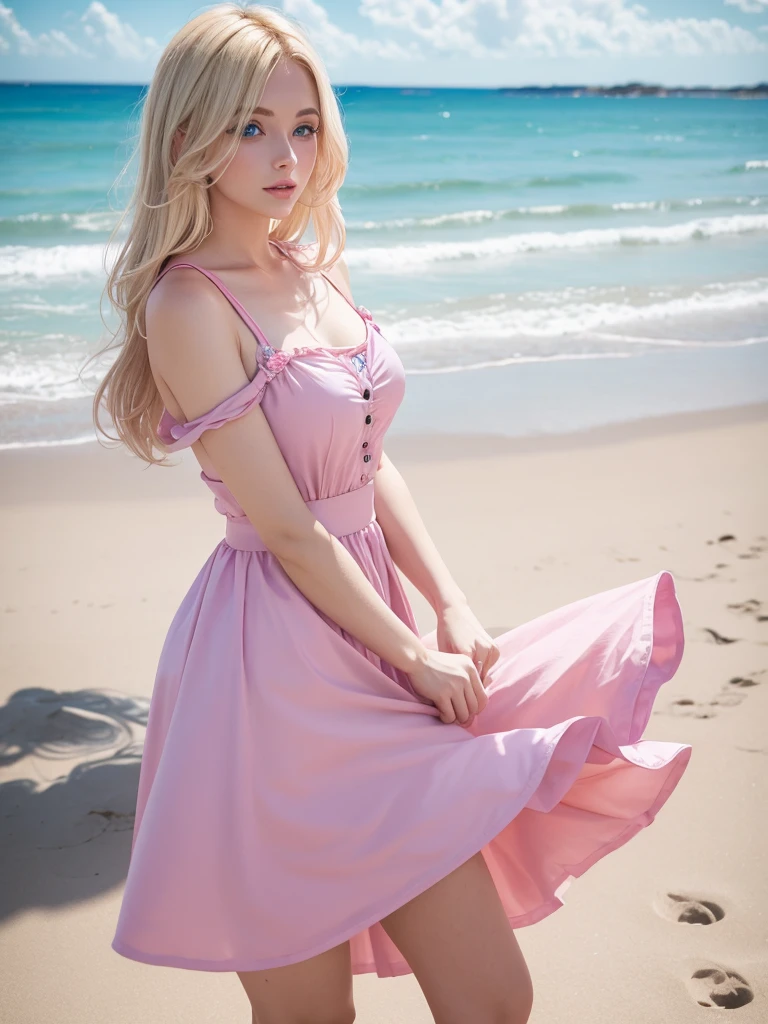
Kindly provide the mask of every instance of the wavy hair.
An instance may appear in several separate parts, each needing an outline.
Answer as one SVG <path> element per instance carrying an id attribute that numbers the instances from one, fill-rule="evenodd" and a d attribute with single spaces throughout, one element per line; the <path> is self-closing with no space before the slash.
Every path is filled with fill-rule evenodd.
<path id="1" fill-rule="evenodd" d="M 228 165 L 273 68 L 284 57 L 301 64 L 313 75 L 319 97 L 321 121 L 316 163 L 310 180 L 288 217 L 270 222 L 269 236 L 295 252 L 308 248 L 299 242 L 311 218 L 317 245 L 315 262 L 302 259 L 301 268 L 310 271 L 330 269 L 344 248 L 346 233 L 337 194 L 347 170 L 348 146 L 338 104 L 324 65 L 298 24 L 270 6 L 224 3 L 209 9 L 186 23 L 168 43 L 156 67 L 142 108 L 137 145 L 124 170 L 137 155 L 138 169 L 132 195 L 112 233 L 106 251 L 112 251 L 114 238 L 127 218 L 131 217 L 126 237 L 108 274 L 105 291 L 120 320 L 109 344 L 92 359 L 118 348 L 119 352 L 94 394 L 93 419 L 97 431 L 112 441 L 121 442 L 147 463 L 166 465 L 162 440 L 155 429 L 164 405 L 151 373 L 147 348 L 145 314 L 147 298 L 163 265 L 170 258 L 196 249 L 213 228 L 208 195 L 212 172 L 222 159 Z M 113 421 L 118 437 L 108 434 L 98 420 L 102 403 Z M 184 132 L 181 148 L 175 149 L 174 138 L 179 128 Z M 232 127 L 232 141 L 224 145 L 224 132 Z"/>

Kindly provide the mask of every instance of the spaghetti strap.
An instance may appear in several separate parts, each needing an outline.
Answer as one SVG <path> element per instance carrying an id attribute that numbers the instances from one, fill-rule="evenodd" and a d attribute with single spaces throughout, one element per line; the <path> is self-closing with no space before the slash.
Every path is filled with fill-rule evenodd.
<path id="1" fill-rule="evenodd" d="M 319 271 L 326 279 L 360 315 L 363 315 L 361 311 L 361 307 L 356 306 L 345 293 L 329 276 L 325 271 Z M 365 316 L 362 317 L 366 320 Z"/>
<path id="2" fill-rule="evenodd" d="M 260 347 L 267 358 L 273 357 L 278 350 L 273 349 L 264 333 L 242 304 L 215 273 L 197 264 L 189 262 L 181 262 L 169 265 L 159 273 L 153 285 L 153 288 L 165 274 L 177 267 L 189 267 L 197 270 L 209 279 L 222 293 L 228 300 L 254 334 Z M 356 305 L 324 271 L 320 271 L 321 275 L 340 293 L 345 300 L 358 314 L 365 321 L 373 321 L 372 315 L 365 307 Z M 286 258 L 290 259 L 289 253 L 275 240 L 269 239 L 270 243 L 274 245 Z M 327 347 L 318 345 L 319 350 Z M 378 325 L 374 324 L 378 331 Z"/>
<path id="3" fill-rule="evenodd" d="M 265 335 L 258 325 L 242 304 L 233 294 L 216 274 L 196 264 L 188 262 L 181 262 L 170 265 L 160 272 L 154 283 L 153 288 L 165 274 L 177 267 L 188 267 L 198 270 L 216 286 L 228 300 L 254 334 L 259 344 L 269 354 L 273 351 Z"/>
<path id="4" fill-rule="evenodd" d="M 369 319 L 371 314 L 363 307 L 357 306 L 346 294 L 329 276 L 325 271 L 320 270 L 319 272 L 342 296 L 364 319 Z M 290 258 L 290 256 L 282 246 L 276 240 L 270 240 L 286 257 Z"/>

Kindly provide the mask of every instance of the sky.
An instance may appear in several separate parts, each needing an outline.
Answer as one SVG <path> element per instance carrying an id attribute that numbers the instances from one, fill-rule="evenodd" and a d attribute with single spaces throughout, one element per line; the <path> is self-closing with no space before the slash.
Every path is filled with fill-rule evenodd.
<path id="1" fill-rule="evenodd" d="M 493 87 L 531 85 L 607 85 L 636 81 L 672 86 L 730 86 L 768 81 L 768 0 L 648 0 L 643 4 L 620 0 L 312 0 L 277 0 L 270 4 L 299 23 L 324 61 L 333 85 Z M 0 0 L 0 81 L 147 83 L 162 49 L 183 24 L 212 5 L 181 0 Z"/>

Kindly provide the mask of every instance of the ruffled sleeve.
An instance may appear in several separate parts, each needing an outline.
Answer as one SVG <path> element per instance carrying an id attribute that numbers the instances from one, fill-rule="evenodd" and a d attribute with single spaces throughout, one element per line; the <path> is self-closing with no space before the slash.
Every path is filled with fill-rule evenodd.
<path id="1" fill-rule="evenodd" d="M 190 446 L 207 430 L 218 428 L 225 423 L 243 416 L 255 405 L 261 403 L 271 376 L 260 369 L 248 384 L 212 409 L 193 420 L 180 424 L 165 409 L 156 428 L 165 448 L 171 453 Z"/>

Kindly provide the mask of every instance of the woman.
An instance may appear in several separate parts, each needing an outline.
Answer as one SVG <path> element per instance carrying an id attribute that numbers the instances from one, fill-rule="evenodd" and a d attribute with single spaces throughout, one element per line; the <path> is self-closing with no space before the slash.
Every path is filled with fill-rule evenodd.
<path id="1" fill-rule="evenodd" d="M 336 102 L 322 63 L 294 24 L 272 9 L 224 5 L 195 17 L 171 40 L 158 65 L 145 103 L 132 225 L 110 278 L 110 295 L 124 316 L 121 351 L 95 398 L 96 418 L 103 397 L 122 441 L 145 461 L 191 446 L 227 529 L 177 609 L 161 654 L 148 719 L 130 864 L 113 949 L 143 963 L 239 974 L 259 1024 L 352 1021 L 352 974 L 415 975 L 438 1024 L 526 1021 L 533 988 L 513 930 L 556 911 L 567 883 L 649 823 L 680 779 L 691 755 L 688 745 L 641 740 L 657 690 L 677 669 L 683 652 L 683 623 L 669 572 L 574 602 L 492 639 L 480 624 L 432 543 L 401 476 L 381 446 L 404 392 L 404 367 L 366 308 L 355 306 L 343 257 L 344 228 L 337 197 L 348 154 Z M 395 566 L 430 600 L 437 629 L 421 638 Z M 298 245 L 311 216 L 317 243 Z"/>

